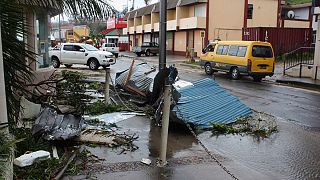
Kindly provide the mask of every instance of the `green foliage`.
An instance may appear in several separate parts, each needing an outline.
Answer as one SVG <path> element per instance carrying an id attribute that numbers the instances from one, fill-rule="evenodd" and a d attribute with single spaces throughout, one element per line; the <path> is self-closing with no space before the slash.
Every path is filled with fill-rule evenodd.
<path id="1" fill-rule="evenodd" d="M 32 151 L 30 152 L 38 151 L 39 149 L 50 152 L 52 150 L 51 148 L 51 144 L 47 141 L 42 140 L 44 139 L 39 138 L 39 139 L 34 137 L 32 134 L 32 130 L 27 128 L 18 128 L 13 131 L 13 133 L 15 138 L 18 139 L 24 139 L 16 145 L 15 156 L 18 157 L 26 153 L 26 151 Z"/>
<path id="2" fill-rule="evenodd" d="M 66 71 L 62 71 L 62 77 L 63 81 L 58 82 L 56 89 L 57 93 L 57 96 L 55 100 L 54 104 L 61 104 L 73 106 L 76 110 L 77 115 L 78 114 L 83 114 L 85 106 L 84 101 L 85 99 L 89 99 L 91 98 L 84 94 L 86 90 L 87 84 L 83 82 L 85 76 L 81 73 L 72 71 L 68 71 L 64 70 Z"/>
<path id="3" fill-rule="evenodd" d="M 85 109 L 85 113 L 87 114 L 94 115 L 99 115 L 107 113 L 118 112 L 124 109 L 122 108 L 124 107 L 117 105 L 110 105 L 112 104 L 106 105 L 104 101 L 98 101 L 92 104 L 87 105 Z"/>
<path id="4" fill-rule="evenodd" d="M 47 180 L 51 179 L 54 174 L 57 173 L 57 170 L 62 168 L 65 165 L 62 163 L 62 160 L 58 160 L 53 158 L 42 161 L 36 162 L 31 166 L 29 166 L 21 168 L 17 166 L 14 166 L 14 178 L 17 179 L 40 179 L 44 180 L 47 179 Z"/>
<path id="5" fill-rule="evenodd" d="M 243 133 L 250 134 L 254 135 L 258 137 L 266 138 L 272 134 L 272 133 L 277 132 L 277 127 L 274 123 L 274 121 L 267 122 L 267 120 L 262 120 L 260 115 L 259 119 L 255 116 L 250 116 L 242 117 L 238 118 L 236 122 L 232 124 L 227 124 L 229 125 L 218 123 L 211 123 L 210 126 L 212 126 L 212 130 L 211 130 L 214 135 L 225 134 L 238 134 Z"/>
<path id="6" fill-rule="evenodd" d="M 212 133 L 215 134 L 231 134 L 238 133 L 238 131 L 234 128 L 232 126 L 219 123 L 212 123 L 209 125 L 213 126 Z"/>
<path id="7" fill-rule="evenodd" d="M 26 50 L 27 45 L 22 41 L 18 40 L 19 37 L 21 39 L 25 36 L 27 36 L 27 31 L 28 26 L 24 23 L 23 8 L 15 3 L 13 3 L 17 1 L 2 0 L 0 3 L 0 16 L 2 45 L 3 55 L 4 71 L 5 83 L 5 87 L 7 98 L 7 103 L 8 117 L 11 130 L 15 125 L 16 120 L 18 117 L 20 109 L 19 95 L 22 95 L 27 93 L 24 88 L 24 84 L 30 81 L 31 77 L 30 69 L 27 65 L 27 57 L 30 61 L 34 60 L 34 53 Z"/>
<path id="8" fill-rule="evenodd" d="M 98 90 L 103 90 L 104 89 L 103 85 L 99 82 L 93 82 L 91 83 L 90 83 L 88 87 L 89 89 Z"/>
<path id="9" fill-rule="evenodd" d="M 23 13 L 27 10 L 31 12 L 34 11 L 39 10 L 39 7 L 45 11 L 63 12 L 68 15 L 75 17 L 73 18 L 97 19 L 106 19 L 115 13 L 115 9 L 106 2 L 102 0 L 79 0 L 75 1 L 63 0 L 54 0 L 50 1 L 44 0 L 29 0 L 22 3 L 20 1 L 4 0 L 0 0 L 0 17 L 3 57 L 4 66 L 5 86 L 7 98 L 8 116 L 11 131 L 15 126 L 18 117 L 20 109 L 19 97 L 27 92 L 25 91 L 24 84 L 30 82 L 31 78 L 31 70 L 28 65 L 32 61 L 35 61 L 35 52 L 28 51 L 28 44 L 17 39 L 26 39 L 31 35 L 27 33 L 27 29 L 34 27 L 29 27 L 26 23 L 26 17 Z M 27 62 L 27 58 L 30 62 Z"/>
<path id="10" fill-rule="evenodd" d="M 299 4 L 310 3 L 313 1 L 311 0 L 286 0 L 286 4 Z"/>

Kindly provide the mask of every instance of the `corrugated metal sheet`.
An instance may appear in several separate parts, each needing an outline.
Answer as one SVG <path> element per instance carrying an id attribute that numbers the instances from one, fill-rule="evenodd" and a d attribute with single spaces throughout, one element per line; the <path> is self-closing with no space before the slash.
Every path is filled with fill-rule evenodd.
<path id="1" fill-rule="evenodd" d="M 227 124 L 235 122 L 236 118 L 253 114 L 250 108 L 244 104 L 236 97 L 232 95 L 220 86 L 214 81 L 211 79 L 207 78 L 205 79 L 193 82 L 193 86 L 190 86 L 177 90 L 182 95 L 173 111 L 177 113 L 176 114 L 179 119 L 185 119 L 187 122 L 203 128 L 208 128 L 210 123 L 220 123 Z"/>
<path id="2" fill-rule="evenodd" d="M 201 3 L 205 3 L 208 1 L 206 0 L 181 0 L 179 4 L 178 2 L 178 6 L 183 6 L 196 4 Z"/>
<path id="3" fill-rule="evenodd" d="M 138 89 L 143 92 L 152 92 L 153 88 L 154 79 L 158 72 L 155 68 L 145 63 L 140 63 L 142 64 L 137 64 L 137 65 L 133 67 L 129 81 L 127 83 L 133 87 L 137 88 Z M 125 83 L 129 73 L 129 70 L 126 70 L 126 71 L 118 73 L 117 74 L 116 81 L 115 81 L 117 86 L 118 85 L 124 88 L 126 88 L 126 85 L 123 83 Z"/>
<path id="4" fill-rule="evenodd" d="M 242 39 L 246 41 L 266 41 L 271 43 L 273 47 L 276 56 L 285 53 L 289 52 L 296 49 L 300 47 L 310 47 L 312 42 L 312 29 L 310 28 L 284 28 L 264 27 L 259 27 L 255 28 L 244 28 L 243 31 L 243 37 Z"/>

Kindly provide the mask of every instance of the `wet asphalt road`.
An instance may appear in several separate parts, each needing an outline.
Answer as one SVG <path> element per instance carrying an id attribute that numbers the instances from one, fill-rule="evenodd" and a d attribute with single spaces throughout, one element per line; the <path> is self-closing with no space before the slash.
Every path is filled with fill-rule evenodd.
<path id="1" fill-rule="evenodd" d="M 266 81 L 259 83 L 254 82 L 249 78 L 242 78 L 236 81 L 230 80 L 226 74 L 216 74 L 215 79 L 220 85 L 228 90 L 234 95 L 240 98 L 246 105 L 255 110 L 265 112 L 277 117 L 277 123 L 279 132 L 266 139 L 258 139 L 255 137 L 247 135 L 243 136 L 239 135 L 214 136 L 209 132 L 204 132 L 198 136 L 208 149 L 218 155 L 220 159 L 235 175 L 241 179 L 320 179 L 320 93 L 308 90 L 289 87 Z M 137 162 L 144 158 L 148 157 L 153 160 L 159 157 L 159 152 L 160 128 L 154 126 L 148 119 L 142 118 L 135 118 L 129 121 L 125 121 L 119 124 L 120 127 L 127 128 L 132 132 L 137 132 L 140 137 L 137 144 L 140 147 L 138 151 L 125 154 L 120 156 L 114 151 L 106 147 L 94 148 L 91 151 L 100 158 L 106 159 L 105 164 L 111 163 L 128 162 Z M 223 171 L 213 163 L 201 162 L 195 165 L 193 164 L 186 164 L 179 166 L 168 167 L 168 178 L 163 176 L 163 172 L 151 170 L 123 171 L 113 173 L 101 172 L 102 174 L 97 175 L 98 179 L 198 179 L 230 179 Z M 206 157 L 205 153 L 191 134 L 179 128 L 171 127 L 169 134 L 168 151 L 168 160 L 173 160 L 186 157 Z M 213 76 L 206 76 L 203 70 L 189 68 L 187 67 L 177 66 L 180 78 L 184 80 L 193 81 L 205 78 L 213 78 Z M 130 65 L 130 60 L 124 58 L 119 60 L 115 66 L 110 70 L 114 73 L 118 69 L 123 69 Z M 169 59 L 169 64 L 177 63 L 178 59 L 171 61 Z M 156 64 L 156 58 L 152 58 L 150 62 Z M 197 171 L 196 176 L 192 175 L 191 171 Z M 215 178 L 211 174 L 216 174 Z"/>

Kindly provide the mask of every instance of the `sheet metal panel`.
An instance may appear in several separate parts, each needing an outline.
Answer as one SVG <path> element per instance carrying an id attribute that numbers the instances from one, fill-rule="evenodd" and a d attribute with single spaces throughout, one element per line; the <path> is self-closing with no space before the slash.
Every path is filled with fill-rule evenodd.
<path id="1" fill-rule="evenodd" d="M 229 124 L 235 122 L 236 119 L 240 117 L 245 116 L 252 114 L 252 110 L 247 106 L 241 102 L 238 98 L 232 95 L 227 91 L 221 87 L 212 79 L 207 78 L 205 79 L 193 82 L 193 86 L 188 86 L 177 90 L 182 95 L 178 102 L 176 106 L 173 110 L 176 114 L 178 118 L 184 119 L 189 123 L 193 124 L 202 128 L 208 128 L 210 123 L 218 123 Z"/>

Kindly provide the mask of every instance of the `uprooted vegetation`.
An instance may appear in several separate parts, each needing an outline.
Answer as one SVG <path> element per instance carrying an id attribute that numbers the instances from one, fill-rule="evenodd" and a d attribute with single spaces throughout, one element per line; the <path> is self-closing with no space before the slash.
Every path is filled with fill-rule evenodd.
<path id="1" fill-rule="evenodd" d="M 137 135 L 126 132 L 122 132 L 116 124 L 103 122 L 99 119 L 85 120 L 83 125 L 84 115 L 92 116 L 128 110 L 127 105 L 120 105 L 116 103 L 105 104 L 104 99 L 104 87 L 102 83 L 92 82 L 87 82 L 84 75 L 78 72 L 62 71 L 61 73 L 52 75 L 48 80 L 40 82 L 36 84 L 29 84 L 28 87 L 34 87 L 30 97 L 25 97 L 35 103 L 41 104 L 43 108 L 47 109 L 48 107 L 59 115 L 63 114 L 67 116 L 62 118 L 70 118 L 69 114 L 72 114 L 82 119 L 79 124 L 81 128 L 81 133 L 75 138 L 65 140 L 62 142 L 59 140 L 49 141 L 41 134 L 33 135 L 33 130 L 31 127 L 15 128 L 13 132 L 15 139 L 23 139 L 16 144 L 15 158 L 19 156 L 40 150 L 51 152 L 53 147 L 57 147 L 57 153 L 61 159 L 50 158 L 46 160 L 34 162 L 31 166 L 23 167 L 14 166 L 15 179 L 51 179 L 57 176 L 62 170 L 64 174 L 70 175 L 74 175 L 85 168 L 85 164 L 92 155 L 85 150 L 80 152 L 80 146 L 87 145 L 106 145 L 107 147 L 116 148 L 119 154 L 129 151 L 134 151 L 139 148 L 133 144 L 138 139 Z M 50 126 L 42 130 L 50 135 L 51 131 L 61 129 L 63 133 L 69 131 L 64 129 L 61 122 L 61 126 L 53 127 L 53 129 L 48 129 Z M 75 157 L 65 171 L 63 170 L 66 164 L 75 153 Z M 30 122 L 31 126 L 36 123 L 35 119 L 29 119 L 23 122 Z M 57 121 L 57 116 L 46 117 L 51 120 Z M 1 146 L 0 151 L 1 156 L 2 150 L 9 151 Z M 0 174 L 2 165 L 0 161 Z M 0 143 L 3 138 L 1 134 Z"/>
<path id="2" fill-rule="evenodd" d="M 265 138 L 269 137 L 269 136 L 278 131 L 278 127 L 275 121 L 275 117 L 272 116 L 265 113 L 259 112 L 254 112 L 252 115 L 238 118 L 235 123 L 229 124 L 228 125 L 219 123 L 211 123 L 212 128 L 211 132 L 215 135 L 226 134 L 250 134 L 258 137 Z"/>

